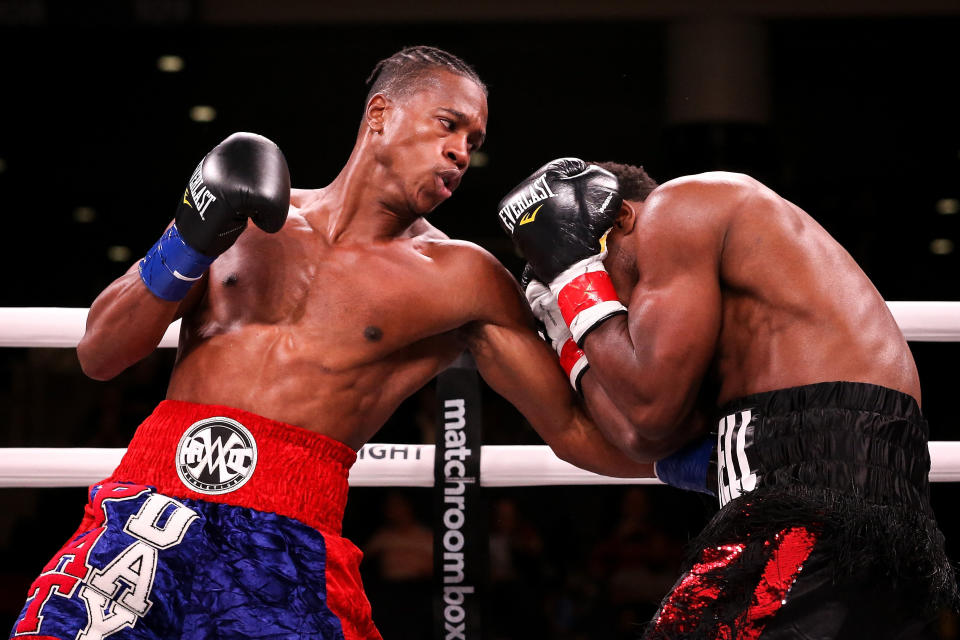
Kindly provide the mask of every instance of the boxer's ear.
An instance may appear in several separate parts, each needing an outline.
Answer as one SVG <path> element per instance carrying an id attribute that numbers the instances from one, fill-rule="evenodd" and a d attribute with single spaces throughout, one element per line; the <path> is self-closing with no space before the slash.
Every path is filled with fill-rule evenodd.
<path id="1" fill-rule="evenodd" d="M 368 127 L 375 133 L 383 133 L 385 114 L 388 107 L 388 102 L 385 96 L 377 92 L 368 102 L 365 114 L 365 120 Z"/>
<path id="2" fill-rule="evenodd" d="M 624 235 L 628 235 L 634 230 L 636 221 L 636 210 L 631 202 L 624 200 L 614 222 L 614 225 L 618 232 Z"/>

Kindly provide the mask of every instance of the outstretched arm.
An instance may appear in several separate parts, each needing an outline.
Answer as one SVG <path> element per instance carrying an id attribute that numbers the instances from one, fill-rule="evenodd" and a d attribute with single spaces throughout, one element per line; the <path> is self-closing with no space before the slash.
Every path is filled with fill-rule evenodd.
<path id="1" fill-rule="evenodd" d="M 532 316 L 513 277 L 488 254 L 482 254 L 474 266 L 473 277 L 481 282 L 475 313 L 478 318 L 464 329 L 468 347 L 476 360 L 480 374 L 491 387 L 518 408 L 538 433 L 560 458 L 577 466 L 601 474 L 618 477 L 654 477 L 652 464 L 636 462 L 614 446 L 587 415 L 578 402 L 566 376 L 558 364 L 556 355 L 540 338 L 535 331 Z"/>

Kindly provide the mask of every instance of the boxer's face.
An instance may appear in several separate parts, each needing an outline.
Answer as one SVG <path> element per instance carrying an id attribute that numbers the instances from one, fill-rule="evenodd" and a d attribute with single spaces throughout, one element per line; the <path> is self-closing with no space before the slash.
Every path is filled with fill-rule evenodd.
<path id="1" fill-rule="evenodd" d="M 425 215 L 453 194 L 469 164 L 471 155 L 484 141 L 487 117 L 487 101 L 482 89 L 470 79 L 445 71 L 439 71 L 424 81 L 419 89 L 409 95 L 398 97 L 385 112 L 382 138 L 378 152 L 378 160 L 387 168 L 392 184 L 387 187 L 403 200 L 404 206 L 417 215 Z"/>

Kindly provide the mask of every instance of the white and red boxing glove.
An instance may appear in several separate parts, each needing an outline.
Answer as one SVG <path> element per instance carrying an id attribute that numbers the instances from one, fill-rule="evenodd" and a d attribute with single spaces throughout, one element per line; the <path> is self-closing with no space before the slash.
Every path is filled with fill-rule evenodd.
<path id="1" fill-rule="evenodd" d="M 603 265 L 606 254 L 605 239 L 614 222 L 622 204 L 616 177 L 604 169 L 575 158 L 562 158 L 544 165 L 501 200 L 499 215 L 501 224 L 530 263 L 536 278 L 546 283 L 557 300 L 562 317 L 569 328 L 575 343 L 582 346 L 585 335 L 608 318 L 627 311 L 617 296 L 611 280 Z"/>
<path id="2" fill-rule="evenodd" d="M 589 365 L 586 355 L 575 342 L 558 306 L 556 297 L 546 285 L 536 279 L 528 263 L 521 277 L 521 285 L 529 305 L 534 315 L 543 326 L 544 336 L 558 354 L 560 364 L 574 389 L 580 392 L 580 382 Z"/>

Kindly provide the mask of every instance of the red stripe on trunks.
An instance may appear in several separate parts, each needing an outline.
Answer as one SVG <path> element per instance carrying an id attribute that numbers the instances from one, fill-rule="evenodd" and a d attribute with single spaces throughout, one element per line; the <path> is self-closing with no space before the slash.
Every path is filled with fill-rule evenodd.
<path id="1" fill-rule="evenodd" d="M 814 546 L 816 541 L 816 536 L 804 527 L 794 527 L 780 532 L 776 537 L 779 542 L 766 565 L 760 581 L 754 592 L 751 604 L 738 625 L 740 633 L 737 637 L 746 640 L 758 639 L 766 625 L 786 602 L 787 595 Z"/>
<path id="2" fill-rule="evenodd" d="M 750 606 L 732 623 L 736 626 L 738 640 L 756 640 L 786 601 L 789 591 L 816 543 L 816 535 L 801 526 L 785 529 L 763 544 L 773 549 L 765 565 L 759 582 L 753 591 Z M 726 570 L 739 559 L 746 548 L 745 544 L 731 544 L 718 547 L 705 549 L 701 553 L 701 560 L 681 579 L 664 604 L 656 621 L 655 629 L 663 633 L 692 633 L 699 630 L 702 623 L 707 623 L 700 614 L 712 603 L 724 597 L 723 576 Z M 729 621 L 715 621 L 714 636 L 719 639 L 732 638 L 733 634 Z M 760 544 L 759 540 L 750 544 Z"/>

